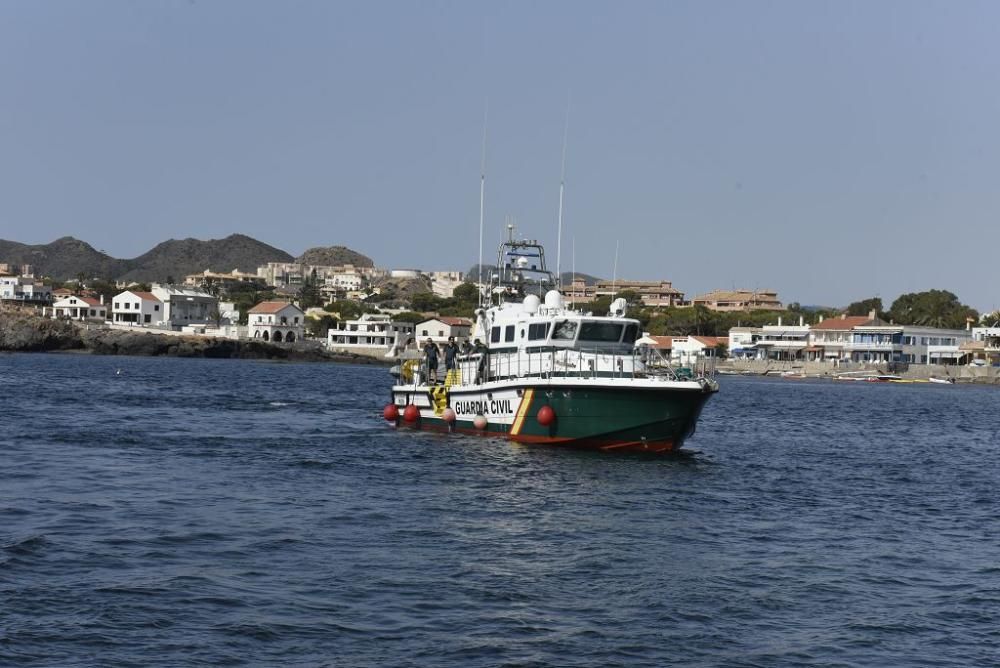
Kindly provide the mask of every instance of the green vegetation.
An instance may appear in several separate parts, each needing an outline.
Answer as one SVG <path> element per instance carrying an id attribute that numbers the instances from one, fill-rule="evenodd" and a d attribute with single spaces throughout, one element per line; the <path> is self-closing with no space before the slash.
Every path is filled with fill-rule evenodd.
<path id="1" fill-rule="evenodd" d="M 883 307 L 883 301 L 878 297 L 871 298 L 851 303 L 846 310 L 847 316 L 867 316 L 874 310 L 877 317 L 884 319 L 888 319 Z"/>
<path id="2" fill-rule="evenodd" d="M 435 312 L 443 316 L 453 316 L 469 318 L 473 318 L 475 309 L 479 306 L 479 296 L 477 287 L 470 283 L 464 283 L 454 289 L 452 298 L 445 298 L 439 297 L 430 292 L 421 292 L 413 295 L 410 301 L 410 306 L 413 311 L 422 313 Z"/>
<path id="3" fill-rule="evenodd" d="M 299 307 L 304 311 L 310 308 L 322 306 L 323 300 L 320 291 L 315 269 L 313 269 L 310 275 L 306 276 L 298 295 L 299 303 Z"/>
<path id="4" fill-rule="evenodd" d="M 404 311 L 393 316 L 394 321 L 416 324 L 427 319 L 425 315 L 421 313 L 410 311 Z"/>
<path id="5" fill-rule="evenodd" d="M 897 324 L 914 325 L 953 329 L 965 328 L 967 319 L 978 320 L 978 311 L 961 303 L 955 294 L 944 290 L 930 290 L 924 292 L 904 294 L 894 301 L 888 312 L 889 317 Z"/>
<path id="6" fill-rule="evenodd" d="M 357 319 L 364 313 L 372 313 L 377 312 L 377 308 L 364 303 L 348 300 L 339 300 L 330 303 L 323 306 L 323 310 L 339 315 L 339 320 L 352 320 Z"/>
<path id="7" fill-rule="evenodd" d="M 240 313 L 239 324 L 248 324 L 248 311 L 260 302 L 274 299 L 275 295 L 273 290 L 262 288 L 258 284 L 252 283 L 241 283 L 233 286 L 229 289 L 229 299 L 233 302 L 235 307 Z"/>
<path id="8" fill-rule="evenodd" d="M 338 319 L 331 315 L 324 315 L 318 318 L 308 316 L 305 320 L 305 328 L 307 335 L 317 338 L 325 339 L 329 330 L 336 327 L 338 323 Z"/>

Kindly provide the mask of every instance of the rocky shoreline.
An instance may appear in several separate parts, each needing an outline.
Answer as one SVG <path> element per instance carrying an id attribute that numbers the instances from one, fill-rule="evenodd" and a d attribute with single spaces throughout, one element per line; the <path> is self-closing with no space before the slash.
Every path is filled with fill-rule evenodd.
<path id="1" fill-rule="evenodd" d="M 77 352 L 107 355 L 182 357 L 193 358 L 278 360 L 320 362 L 332 362 L 382 365 L 388 363 L 373 358 L 347 354 L 330 354 L 319 348 L 296 346 L 284 346 L 261 342 L 213 338 L 198 336 L 180 336 L 99 328 L 86 328 L 73 322 L 47 319 L 32 313 L 17 311 L 1 311 L 0 316 L 0 352 Z"/>

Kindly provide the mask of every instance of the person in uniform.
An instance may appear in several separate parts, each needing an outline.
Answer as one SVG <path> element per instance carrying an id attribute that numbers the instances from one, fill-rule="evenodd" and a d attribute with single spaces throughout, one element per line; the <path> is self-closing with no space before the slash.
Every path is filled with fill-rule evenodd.
<path id="1" fill-rule="evenodd" d="M 444 353 L 446 372 L 446 379 L 448 373 L 456 369 L 457 365 L 457 356 L 459 352 L 459 348 L 455 341 L 453 336 L 449 336 L 448 341 L 444 348 Z"/>
<path id="2" fill-rule="evenodd" d="M 437 384 L 437 374 L 439 350 L 437 346 L 431 338 L 427 338 L 423 349 L 425 356 L 428 372 L 428 376 L 432 384 Z"/>

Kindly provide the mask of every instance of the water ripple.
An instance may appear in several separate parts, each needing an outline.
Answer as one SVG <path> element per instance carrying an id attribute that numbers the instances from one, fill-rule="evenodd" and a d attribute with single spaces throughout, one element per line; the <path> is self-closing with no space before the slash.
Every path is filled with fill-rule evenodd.
<path id="1" fill-rule="evenodd" d="M 378 418 L 389 380 L 382 368 L 202 360 L 0 355 L 0 379 L 27 389 L 0 411 L 0 665 L 51 666 L 323 665 L 472 666 L 996 666 L 1000 624 L 1000 566 L 996 389 L 952 386 L 921 387 L 726 378 L 683 457 L 611 456 L 515 445 L 499 440 L 393 431 Z"/>

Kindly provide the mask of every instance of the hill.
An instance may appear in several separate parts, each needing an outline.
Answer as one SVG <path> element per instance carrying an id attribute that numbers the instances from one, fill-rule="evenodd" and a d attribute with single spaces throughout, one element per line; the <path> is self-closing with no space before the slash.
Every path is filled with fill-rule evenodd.
<path id="1" fill-rule="evenodd" d="M 206 241 L 190 238 L 162 242 L 146 253 L 128 262 L 130 268 L 117 278 L 121 280 L 145 282 L 165 282 L 169 276 L 179 283 L 185 275 L 210 269 L 219 272 L 229 272 L 235 269 L 246 272 L 255 272 L 258 266 L 271 262 L 292 262 L 292 256 L 284 251 L 242 234 L 233 234 L 223 239 Z"/>
<path id="2" fill-rule="evenodd" d="M 296 258 L 295 262 L 311 265 L 328 266 L 337 266 L 347 264 L 351 264 L 357 267 L 373 267 L 374 263 L 372 259 L 362 254 L 343 246 L 330 246 L 328 247 L 315 247 L 307 249 L 303 254 Z"/>
<path id="3" fill-rule="evenodd" d="M 0 240 L 0 262 L 16 264 L 33 264 L 36 275 L 53 277 L 62 280 L 74 278 L 82 274 L 85 278 L 97 277 L 105 279 L 112 279 L 128 269 L 128 261 L 116 259 L 95 249 L 87 243 L 71 237 L 63 237 L 48 244 L 30 245 L 12 241 Z"/>
<path id="4" fill-rule="evenodd" d="M 244 235 L 235 234 L 223 239 L 206 241 L 194 239 L 172 240 L 162 242 L 146 253 L 134 259 L 116 259 L 73 237 L 63 237 L 48 244 L 30 245 L 12 241 L 0 240 L 0 263 L 33 264 L 36 275 L 59 280 L 67 280 L 79 277 L 144 282 L 164 282 L 169 276 L 180 282 L 185 275 L 210 269 L 214 271 L 227 272 L 236 269 L 253 273 L 258 266 L 273 261 L 290 263 L 293 259 L 289 253 Z"/>
<path id="5" fill-rule="evenodd" d="M 378 297 L 371 300 L 374 302 L 388 302 L 392 303 L 401 302 L 409 302 L 416 295 L 431 291 L 431 280 L 423 275 L 413 278 L 393 278 L 387 277 L 375 282 L 374 287 L 378 288 L 380 292 Z"/>

